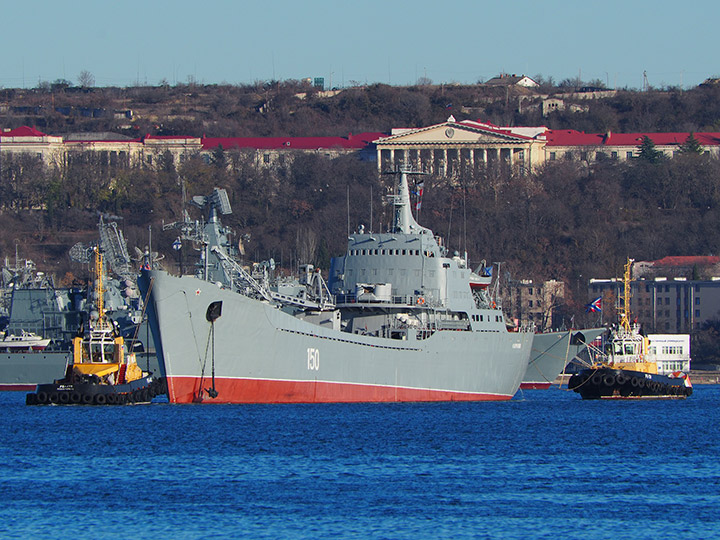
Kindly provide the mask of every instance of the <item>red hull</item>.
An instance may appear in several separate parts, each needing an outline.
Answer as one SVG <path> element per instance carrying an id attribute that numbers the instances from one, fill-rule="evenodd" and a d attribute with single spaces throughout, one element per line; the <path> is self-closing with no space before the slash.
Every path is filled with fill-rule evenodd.
<path id="1" fill-rule="evenodd" d="M 177 404 L 198 402 L 211 403 L 326 403 L 349 402 L 419 402 L 442 401 L 507 401 L 513 396 L 476 393 L 470 393 L 425 389 L 419 389 L 340 383 L 305 381 L 284 381 L 241 379 L 216 379 L 215 388 L 218 394 L 214 399 L 209 397 L 207 391 L 202 392 L 202 399 L 196 399 L 202 389 L 208 390 L 213 385 L 209 378 L 202 379 L 194 377 L 172 377 L 167 380 L 169 401 Z"/>
<path id="2" fill-rule="evenodd" d="M 0 391 L 34 391 L 37 385 L 35 384 L 0 384 Z"/>
<path id="3" fill-rule="evenodd" d="M 548 382 L 524 382 L 520 384 L 520 389 L 548 389 L 552 384 Z"/>

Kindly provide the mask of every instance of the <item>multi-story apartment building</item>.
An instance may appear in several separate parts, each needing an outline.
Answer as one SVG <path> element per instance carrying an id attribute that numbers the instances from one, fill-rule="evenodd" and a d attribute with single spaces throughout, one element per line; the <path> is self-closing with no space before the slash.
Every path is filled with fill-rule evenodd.
<path id="1" fill-rule="evenodd" d="M 565 322 L 557 318 L 557 308 L 564 302 L 565 284 L 559 281 L 551 280 L 540 283 L 535 283 L 531 280 L 523 280 L 519 281 L 510 281 L 501 288 L 501 295 L 503 299 L 503 308 L 506 315 L 522 324 L 533 323 L 542 332 L 560 327 Z"/>
<path id="2" fill-rule="evenodd" d="M 636 263 L 632 269 L 643 276 L 631 281 L 631 292 L 630 307 L 632 313 L 648 332 L 663 333 L 690 333 L 700 328 L 704 321 L 720 318 L 720 273 L 716 276 L 704 276 L 698 270 L 698 263 L 706 270 L 713 271 L 720 262 L 720 257 L 669 257 L 660 261 L 655 261 L 654 272 L 643 272 L 643 266 L 651 263 Z M 603 311 L 609 316 L 613 317 L 615 303 L 619 297 L 623 285 L 620 279 L 591 279 L 588 288 L 588 298 L 603 297 Z M 685 261 L 684 271 L 675 264 L 656 264 L 661 262 L 673 263 L 679 260 Z M 656 275 L 662 272 L 675 275 Z M 606 322 L 614 322 L 612 318 L 606 318 Z M 690 275 L 676 275 L 680 273 L 685 273 Z"/>

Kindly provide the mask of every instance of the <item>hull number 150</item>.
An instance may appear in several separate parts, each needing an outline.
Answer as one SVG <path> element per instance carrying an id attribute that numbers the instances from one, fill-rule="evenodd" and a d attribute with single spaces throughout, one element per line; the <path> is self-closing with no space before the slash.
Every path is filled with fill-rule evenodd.
<path id="1" fill-rule="evenodd" d="M 314 348 L 307 348 L 307 366 L 308 370 L 319 370 L 319 364 L 320 354 L 318 349 Z"/>

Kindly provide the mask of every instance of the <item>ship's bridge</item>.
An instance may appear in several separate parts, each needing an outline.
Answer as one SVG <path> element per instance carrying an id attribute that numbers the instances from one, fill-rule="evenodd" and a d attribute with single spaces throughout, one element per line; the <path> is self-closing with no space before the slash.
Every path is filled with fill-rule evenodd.
<path id="1" fill-rule="evenodd" d="M 478 277 L 467 268 L 466 261 L 458 255 L 447 257 L 445 249 L 427 228 L 415 234 L 391 233 L 372 234 L 360 232 L 350 236 L 346 255 L 332 259 L 330 271 L 330 290 L 335 295 L 349 297 L 357 294 L 358 288 L 384 284 L 392 287 L 391 294 L 393 303 L 410 303 L 444 308 L 456 311 L 469 311 L 475 306 L 469 284 L 471 276 Z"/>

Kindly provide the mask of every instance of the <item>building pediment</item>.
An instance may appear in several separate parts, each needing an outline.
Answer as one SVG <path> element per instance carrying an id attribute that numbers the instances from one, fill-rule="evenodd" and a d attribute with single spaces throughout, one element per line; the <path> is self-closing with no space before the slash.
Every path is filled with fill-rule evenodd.
<path id="1" fill-rule="evenodd" d="M 530 138 L 497 129 L 480 123 L 448 121 L 443 123 L 423 128 L 403 130 L 388 137 L 384 137 L 375 141 L 378 146 L 436 145 L 491 144 L 525 144 L 531 141 Z"/>

